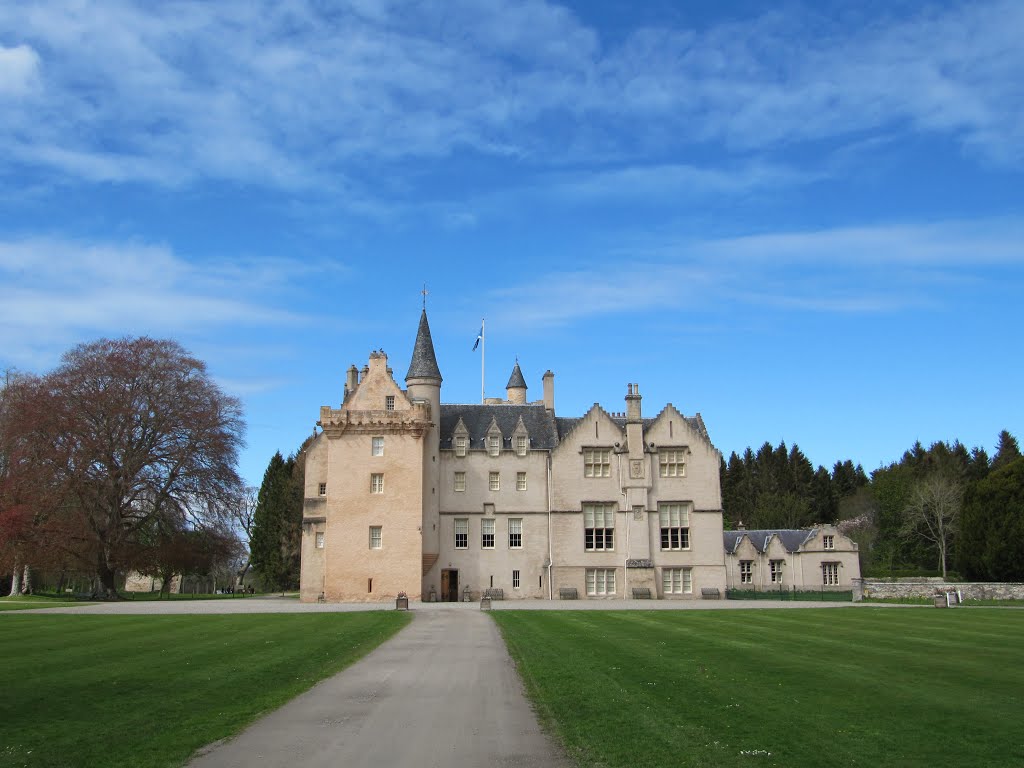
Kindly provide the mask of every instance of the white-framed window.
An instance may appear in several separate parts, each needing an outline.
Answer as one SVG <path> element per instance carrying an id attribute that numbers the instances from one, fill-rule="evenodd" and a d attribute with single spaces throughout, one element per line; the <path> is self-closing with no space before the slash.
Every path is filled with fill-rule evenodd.
<path id="1" fill-rule="evenodd" d="M 385 411 L 395 411 L 395 396 L 385 396 Z"/>
<path id="2" fill-rule="evenodd" d="M 384 436 L 375 436 L 371 438 L 371 456 L 384 456 Z"/>
<path id="3" fill-rule="evenodd" d="M 662 570 L 663 582 L 663 594 L 692 594 L 692 569 L 688 567 L 680 567 L 678 568 L 665 568 Z"/>
<path id="4" fill-rule="evenodd" d="M 823 585 L 839 585 L 839 562 L 827 562 L 822 564 Z"/>
<path id="5" fill-rule="evenodd" d="M 493 549 L 495 542 L 495 520 L 492 518 L 481 518 L 481 549 Z"/>
<path id="6" fill-rule="evenodd" d="M 515 549 L 522 548 L 523 536 L 522 525 L 524 521 L 520 518 L 510 518 L 508 521 L 509 543 L 509 548 Z"/>
<path id="7" fill-rule="evenodd" d="M 453 487 L 455 492 L 464 492 L 466 489 L 466 474 L 463 470 L 454 472 Z"/>
<path id="8" fill-rule="evenodd" d="M 455 549 L 468 549 L 469 524 L 469 520 L 464 518 L 459 518 L 454 520 Z"/>
<path id="9" fill-rule="evenodd" d="M 524 470 L 523 472 L 517 472 L 516 479 L 516 491 L 523 491 L 527 490 L 527 474 Z"/>
<path id="10" fill-rule="evenodd" d="M 610 477 L 611 449 L 592 449 L 588 448 L 583 450 L 584 462 L 584 476 L 589 478 L 606 477 Z"/>
<path id="11" fill-rule="evenodd" d="M 686 461 L 686 451 L 681 449 L 661 449 L 659 452 L 659 473 L 661 477 L 685 477 Z"/>
<path id="12" fill-rule="evenodd" d="M 515 439 L 515 451 L 518 456 L 524 456 L 527 454 L 528 442 L 528 437 L 519 435 Z"/>
<path id="13" fill-rule="evenodd" d="M 823 535 L 823 548 L 826 550 L 832 550 L 835 548 L 834 537 L 833 535 Z"/>
<path id="14" fill-rule="evenodd" d="M 590 503 L 583 505 L 585 544 L 585 551 L 609 551 L 614 549 L 614 536 L 616 504 Z"/>
<path id="15" fill-rule="evenodd" d="M 370 549 L 382 549 L 382 526 L 370 526 L 369 531 L 369 545 Z"/>
<path id="16" fill-rule="evenodd" d="M 488 486 L 490 491 L 500 491 L 500 473 L 496 471 L 489 472 L 489 477 Z"/>
<path id="17" fill-rule="evenodd" d="M 315 548 L 320 549 L 324 549 L 324 532 L 316 532 L 315 537 Z"/>
<path id="18" fill-rule="evenodd" d="M 513 589 L 520 589 L 520 570 L 512 570 L 512 585 Z"/>
<path id="19" fill-rule="evenodd" d="M 384 491 L 384 473 L 372 473 L 371 478 L 370 489 L 372 494 L 382 494 Z"/>
<path id="20" fill-rule="evenodd" d="M 468 439 L 464 436 L 457 436 L 455 439 L 455 456 L 462 457 L 466 456 L 467 450 L 467 445 Z"/>
<path id="21" fill-rule="evenodd" d="M 613 568 L 596 568 L 592 569 L 586 569 L 586 590 L 588 595 L 613 595 L 616 591 L 616 570 Z"/>
<path id="22" fill-rule="evenodd" d="M 753 561 L 747 560 L 742 560 L 740 563 L 740 584 L 752 584 L 752 569 Z"/>
<path id="23" fill-rule="evenodd" d="M 325 496 L 327 493 L 327 483 L 319 483 L 318 488 L 318 494 L 321 496 Z"/>
<path id="24" fill-rule="evenodd" d="M 488 453 L 491 457 L 497 457 L 500 453 L 502 440 L 500 436 L 492 435 L 487 437 Z"/>
<path id="25" fill-rule="evenodd" d="M 770 560 L 769 564 L 770 568 L 770 582 L 776 584 L 781 584 L 783 581 L 783 560 Z"/>
<path id="26" fill-rule="evenodd" d="M 681 503 L 660 503 L 659 507 L 661 542 L 661 550 L 686 550 L 690 548 L 689 535 L 689 522 L 688 517 L 689 505 Z"/>

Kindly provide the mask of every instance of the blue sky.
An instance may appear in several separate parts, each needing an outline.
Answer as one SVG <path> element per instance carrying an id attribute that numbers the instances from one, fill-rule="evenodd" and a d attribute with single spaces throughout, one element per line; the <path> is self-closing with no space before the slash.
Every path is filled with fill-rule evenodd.
<path id="1" fill-rule="evenodd" d="M 700 411 L 723 453 L 768 441 L 798 443 L 815 465 L 851 458 L 869 470 L 896 459 L 915 441 L 953 440 L 992 449 L 1001 428 L 1024 438 L 1020 303 L 1024 295 L 1024 8 L 1021 2 L 710 3 L 593 1 L 559 4 L 534 1 L 166 2 L 75 1 L 0 4 L 0 367 L 45 372 L 70 345 L 100 337 L 143 334 L 175 338 L 207 362 L 220 385 L 243 400 L 249 425 L 242 475 L 256 485 L 273 451 L 292 452 L 312 430 L 320 405 L 340 402 L 345 369 L 383 347 L 400 380 L 407 371 L 424 285 L 447 402 L 478 402 L 481 358 L 471 348 L 483 316 L 487 321 L 487 395 L 501 395 L 517 354 L 534 400 L 545 369 L 554 370 L 557 413 L 580 416 L 593 402 L 621 411 L 628 382 L 639 382 L 647 416 L 671 401 L 687 415 Z"/>

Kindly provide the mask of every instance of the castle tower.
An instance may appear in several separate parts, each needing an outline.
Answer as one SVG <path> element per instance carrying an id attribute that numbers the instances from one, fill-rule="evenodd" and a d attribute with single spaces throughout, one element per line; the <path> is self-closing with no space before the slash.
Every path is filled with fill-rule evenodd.
<path id="1" fill-rule="evenodd" d="M 429 592 L 429 584 L 438 580 L 435 564 L 440 551 L 440 466 L 438 454 L 440 439 L 440 394 L 442 377 L 437 363 L 425 308 L 421 315 L 410 366 L 405 379 L 409 398 L 414 402 L 422 402 L 429 405 L 431 424 L 423 439 L 423 484 L 422 488 L 423 510 L 422 533 L 423 574 L 423 593 Z"/>
<path id="2" fill-rule="evenodd" d="M 509 380 L 506 386 L 507 398 L 508 402 L 512 404 L 526 404 L 527 400 L 527 390 L 528 388 L 517 360 Z"/>

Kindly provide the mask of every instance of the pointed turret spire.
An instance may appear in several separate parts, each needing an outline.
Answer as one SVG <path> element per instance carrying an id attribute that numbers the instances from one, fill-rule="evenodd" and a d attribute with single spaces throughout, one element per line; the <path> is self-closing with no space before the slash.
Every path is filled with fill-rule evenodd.
<path id="1" fill-rule="evenodd" d="M 513 371 L 505 388 L 518 388 L 527 389 L 527 385 L 517 360 L 516 360 Z"/>
<path id="2" fill-rule="evenodd" d="M 421 316 L 409 370 L 405 378 L 407 383 L 411 379 L 435 379 L 440 382 L 442 377 L 437 363 L 426 313 L 424 308 Z"/>

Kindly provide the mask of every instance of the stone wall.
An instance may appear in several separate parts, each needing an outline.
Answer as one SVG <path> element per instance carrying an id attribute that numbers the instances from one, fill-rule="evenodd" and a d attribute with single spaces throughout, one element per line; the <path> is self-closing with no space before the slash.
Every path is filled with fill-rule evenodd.
<path id="1" fill-rule="evenodd" d="M 931 597 L 938 591 L 959 590 L 964 599 L 1024 600 L 1024 584 L 1014 583 L 950 582 L 937 577 L 931 578 L 910 578 L 890 580 L 868 578 L 862 580 L 862 594 L 854 583 L 854 599 L 859 601 L 862 597 L 885 598 Z"/>

